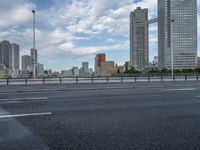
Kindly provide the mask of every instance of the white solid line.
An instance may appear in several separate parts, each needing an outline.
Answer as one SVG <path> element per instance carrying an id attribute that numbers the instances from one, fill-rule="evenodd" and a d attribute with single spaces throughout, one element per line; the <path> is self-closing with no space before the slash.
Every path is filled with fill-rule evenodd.
<path id="1" fill-rule="evenodd" d="M 48 98 L 46 97 L 40 97 L 36 98 L 37 97 L 33 98 L 18 98 L 4 99 L 0 99 L 0 101 L 10 101 L 23 100 L 46 100 Z"/>
<path id="2" fill-rule="evenodd" d="M 8 118 L 21 117 L 35 116 L 49 115 L 53 114 L 51 113 L 53 112 L 45 112 L 43 113 L 34 113 L 22 114 L 8 115 L 0 115 L 0 119 Z"/>

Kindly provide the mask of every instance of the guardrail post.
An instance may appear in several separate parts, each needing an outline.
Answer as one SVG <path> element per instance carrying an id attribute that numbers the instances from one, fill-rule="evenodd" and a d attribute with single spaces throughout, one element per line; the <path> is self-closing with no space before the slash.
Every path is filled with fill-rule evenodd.
<path id="1" fill-rule="evenodd" d="M 62 77 L 58 78 L 60 79 L 60 84 L 62 84 Z"/>
<path id="2" fill-rule="evenodd" d="M 27 85 L 27 78 L 25 78 L 25 85 Z"/>
<path id="3" fill-rule="evenodd" d="M 7 78 L 7 85 L 9 85 L 9 78 Z"/>
<path id="4" fill-rule="evenodd" d="M 161 74 L 161 82 L 163 82 L 163 76 Z"/>
<path id="5" fill-rule="evenodd" d="M 148 82 L 150 82 L 150 76 L 148 76 Z"/>
<path id="6" fill-rule="evenodd" d="M 91 78 L 91 82 L 94 83 L 94 80 L 93 82 L 94 78 L 92 76 Z"/>
<path id="7" fill-rule="evenodd" d="M 107 75 L 107 84 L 109 81 L 109 77 Z"/>
<path id="8" fill-rule="evenodd" d="M 76 77 L 76 85 L 78 82 L 78 77 Z"/>
<path id="9" fill-rule="evenodd" d="M 43 86 L 45 83 L 45 77 L 43 77 Z"/>
<path id="10" fill-rule="evenodd" d="M 196 78 L 197 82 L 199 80 L 199 76 L 197 74 Z"/>
<path id="11" fill-rule="evenodd" d="M 123 81 L 123 76 L 121 76 L 121 84 Z"/>
<path id="12" fill-rule="evenodd" d="M 173 77 L 173 81 L 175 81 L 176 77 L 175 79 L 175 74 Z"/>
<path id="13" fill-rule="evenodd" d="M 135 82 L 137 82 L 137 76 L 135 76 Z"/>
<path id="14" fill-rule="evenodd" d="M 185 81 L 187 81 L 187 75 L 185 75 Z"/>

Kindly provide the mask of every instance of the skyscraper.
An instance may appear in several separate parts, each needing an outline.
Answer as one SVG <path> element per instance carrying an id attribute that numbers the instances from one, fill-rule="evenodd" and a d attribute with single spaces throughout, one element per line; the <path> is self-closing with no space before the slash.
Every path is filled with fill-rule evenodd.
<path id="1" fill-rule="evenodd" d="M 37 53 L 37 49 L 31 49 L 30 52 L 31 65 L 31 69 L 32 69 L 34 75 L 34 71 L 36 76 L 37 74 L 37 60 L 38 56 Z"/>
<path id="2" fill-rule="evenodd" d="M 20 50 L 19 45 L 14 43 L 12 44 L 8 41 L 4 41 L 0 42 L 0 64 L 3 64 L 6 68 L 11 69 L 19 69 L 19 65 L 20 57 L 19 59 L 20 54 Z"/>
<path id="3" fill-rule="evenodd" d="M 82 62 L 82 67 L 84 75 L 85 74 L 89 74 L 89 63 L 87 62 Z"/>
<path id="4" fill-rule="evenodd" d="M 196 66 L 197 58 L 197 0 L 158 0 L 158 44 L 159 62 L 159 66 L 162 68 L 166 68 L 171 69 L 172 65 L 176 69 L 195 68 Z M 173 51 L 172 53 L 170 52 Z"/>
<path id="5" fill-rule="evenodd" d="M 20 48 L 18 44 L 13 43 L 11 46 L 11 51 L 10 56 L 11 54 L 10 58 L 12 59 L 10 59 L 11 69 L 17 69 L 17 71 L 20 67 Z"/>
<path id="6" fill-rule="evenodd" d="M 29 63 L 31 63 L 31 59 L 30 56 L 26 55 L 24 55 L 23 57 L 22 55 L 21 63 L 22 61 L 21 65 L 22 63 L 22 68 L 23 70 L 30 69 L 31 64 Z"/>
<path id="7" fill-rule="evenodd" d="M 132 66 L 137 69 L 141 70 L 148 66 L 149 56 L 149 48 L 148 43 L 149 45 L 148 34 L 148 9 L 141 9 L 140 7 L 136 7 L 138 8 L 133 12 L 131 12 L 130 17 L 130 58 L 131 66 Z"/>
<path id="8" fill-rule="evenodd" d="M 102 63 L 106 61 L 106 55 L 104 54 L 97 54 L 95 58 L 95 75 L 100 75 L 100 68 Z"/>
<path id="9" fill-rule="evenodd" d="M 4 65 L 6 68 L 11 68 L 11 56 L 10 58 L 11 54 L 11 45 L 9 41 L 3 41 L 1 42 L 0 43 L 0 64 Z"/>

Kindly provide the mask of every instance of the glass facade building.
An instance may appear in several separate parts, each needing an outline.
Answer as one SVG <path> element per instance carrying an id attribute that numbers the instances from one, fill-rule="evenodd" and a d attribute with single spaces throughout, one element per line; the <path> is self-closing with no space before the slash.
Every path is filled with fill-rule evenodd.
<path id="1" fill-rule="evenodd" d="M 197 67 L 197 0 L 158 0 L 158 47 L 159 61 L 159 65 L 162 69 L 163 68 L 171 69 L 172 59 L 173 58 L 174 69 L 184 69 L 193 68 Z M 171 50 L 173 51 L 173 55 L 172 56 Z"/>

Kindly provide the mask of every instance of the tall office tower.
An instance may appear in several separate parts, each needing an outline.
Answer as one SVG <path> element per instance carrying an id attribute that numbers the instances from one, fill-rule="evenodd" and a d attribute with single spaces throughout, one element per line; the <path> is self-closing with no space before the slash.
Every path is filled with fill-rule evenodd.
<path id="1" fill-rule="evenodd" d="M 139 70 L 141 70 L 148 66 L 149 58 L 149 50 L 148 27 L 148 9 L 141 9 L 140 7 L 136 7 L 138 8 L 132 12 L 131 11 L 130 18 L 130 58 L 131 66 Z"/>
<path id="2" fill-rule="evenodd" d="M 82 62 L 82 66 L 83 72 L 84 74 L 88 74 L 89 72 L 89 63 L 87 62 Z"/>
<path id="3" fill-rule="evenodd" d="M 106 61 L 106 55 L 104 54 L 97 54 L 95 58 L 95 75 L 100 75 L 100 68 L 102 63 Z"/>
<path id="4" fill-rule="evenodd" d="M 19 69 L 20 67 L 20 48 L 18 44 L 13 43 L 11 46 L 11 50 L 10 57 L 11 58 L 10 61 L 11 67 L 9 68 L 14 69 Z"/>
<path id="5" fill-rule="evenodd" d="M 173 64 L 174 69 L 180 69 L 195 68 L 197 63 L 197 0 L 158 0 L 158 42 L 159 64 L 160 68 L 166 68 L 171 69 Z"/>
<path id="6" fill-rule="evenodd" d="M 37 49 L 31 49 L 30 52 L 31 66 L 32 71 L 34 72 L 34 70 L 37 75 L 37 60 L 38 56 L 37 53 Z"/>
<path id="7" fill-rule="evenodd" d="M 22 55 L 21 62 L 22 68 L 23 70 L 30 69 L 31 66 L 30 62 L 31 64 L 31 60 L 30 56 L 26 55 L 24 55 L 23 57 Z"/>
<path id="8" fill-rule="evenodd" d="M 0 43 L 0 64 L 4 65 L 6 68 L 11 68 L 11 56 L 10 58 L 11 54 L 11 45 L 9 41 L 3 41 L 1 42 Z"/>

